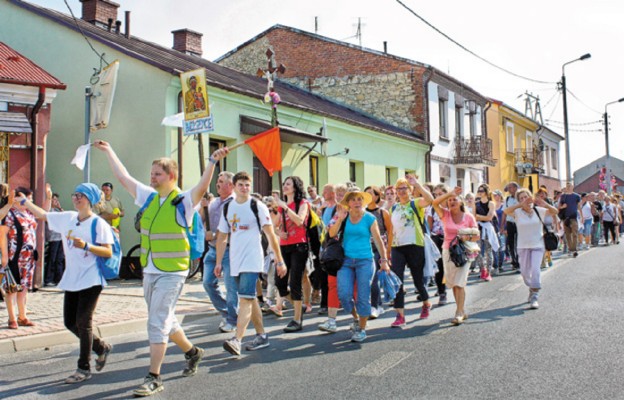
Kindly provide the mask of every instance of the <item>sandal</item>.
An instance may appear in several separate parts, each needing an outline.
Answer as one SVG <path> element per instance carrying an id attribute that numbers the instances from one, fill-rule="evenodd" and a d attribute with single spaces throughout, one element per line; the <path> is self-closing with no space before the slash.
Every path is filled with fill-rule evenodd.
<path id="1" fill-rule="evenodd" d="M 282 311 L 278 309 L 274 306 L 271 306 L 268 311 L 272 314 L 279 318 L 283 317 L 283 315 Z"/>
<path id="2" fill-rule="evenodd" d="M 24 318 L 23 319 L 18 317 L 17 322 L 18 325 L 21 326 L 35 326 L 35 324 L 26 317 Z"/>
<path id="3" fill-rule="evenodd" d="M 95 370 L 99 372 L 100 371 L 105 367 L 109 353 L 112 351 L 113 347 L 112 345 L 108 345 L 105 349 L 103 353 L 99 355 L 95 362 Z"/>
<path id="4" fill-rule="evenodd" d="M 87 380 L 91 378 L 92 374 L 87 370 L 77 369 L 75 373 L 66 378 L 64 382 L 67 384 L 73 384 L 82 382 Z"/>
<path id="5" fill-rule="evenodd" d="M 9 320 L 8 323 L 8 329 L 18 329 L 18 325 L 17 321 L 13 320 L 14 321 Z"/>

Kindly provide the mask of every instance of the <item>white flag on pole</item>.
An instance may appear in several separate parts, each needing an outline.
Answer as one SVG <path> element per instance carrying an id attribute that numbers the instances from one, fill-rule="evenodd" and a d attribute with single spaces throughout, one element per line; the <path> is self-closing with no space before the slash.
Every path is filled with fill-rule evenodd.
<path id="1" fill-rule="evenodd" d="M 92 144 L 86 144 L 79 147 L 78 148 L 74 157 L 70 163 L 74 165 L 81 170 L 85 170 L 84 169 L 86 162 L 89 149 L 91 145 Z"/>

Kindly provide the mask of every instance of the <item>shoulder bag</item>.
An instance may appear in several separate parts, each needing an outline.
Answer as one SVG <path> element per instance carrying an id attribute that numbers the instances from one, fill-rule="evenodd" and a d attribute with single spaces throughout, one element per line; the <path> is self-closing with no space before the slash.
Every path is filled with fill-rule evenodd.
<path id="1" fill-rule="evenodd" d="M 338 271 L 342 266 L 345 258 L 344 249 L 342 245 L 342 241 L 346 223 L 346 218 L 342 223 L 342 224 L 337 235 L 333 238 L 329 238 L 329 233 L 327 233 L 327 237 L 324 241 L 320 254 L 320 260 L 321 268 L 329 275 L 336 276 Z"/>
<path id="2" fill-rule="evenodd" d="M 542 224 L 544 233 L 543 238 L 546 251 L 553 251 L 558 248 L 559 240 L 558 236 L 553 232 L 549 231 L 547 227 L 540 216 L 538 211 L 535 206 L 533 208 L 538 218 Z"/>
<path id="3" fill-rule="evenodd" d="M 455 264 L 456 267 L 460 268 L 464 266 L 469 261 L 465 249 L 465 247 L 461 240 L 456 236 L 451 242 L 449 247 L 450 257 L 451 261 Z"/>

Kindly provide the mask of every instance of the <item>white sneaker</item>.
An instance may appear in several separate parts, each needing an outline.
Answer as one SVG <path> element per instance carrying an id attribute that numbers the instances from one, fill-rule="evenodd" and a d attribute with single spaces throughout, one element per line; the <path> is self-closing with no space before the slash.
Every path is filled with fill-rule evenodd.
<path id="1" fill-rule="evenodd" d="M 224 333 L 227 333 L 232 332 L 236 330 L 236 326 L 226 322 L 224 325 L 220 326 L 219 327 L 220 331 Z"/>
<path id="2" fill-rule="evenodd" d="M 377 308 L 376 307 L 372 307 L 371 309 L 371 313 L 369 317 L 369 319 L 373 320 L 378 318 L 379 317 L 379 313 Z"/>
<path id="3" fill-rule="evenodd" d="M 332 333 L 336 333 L 337 331 L 337 325 L 335 319 L 328 319 L 327 321 L 323 323 L 318 326 L 318 329 L 322 331 Z"/>
<path id="4" fill-rule="evenodd" d="M 538 297 L 538 293 L 534 292 L 532 293 L 531 294 L 529 299 L 530 305 L 530 309 L 537 309 L 539 308 Z"/>
<path id="5" fill-rule="evenodd" d="M 379 316 L 383 315 L 385 311 L 383 307 L 384 306 L 381 306 L 377 307 L 378 316 Z"/>

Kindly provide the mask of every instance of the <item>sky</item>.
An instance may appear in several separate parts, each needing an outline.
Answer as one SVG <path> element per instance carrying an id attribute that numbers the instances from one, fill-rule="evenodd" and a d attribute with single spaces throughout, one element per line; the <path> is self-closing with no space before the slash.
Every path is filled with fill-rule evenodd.
<path id="1" fill-rule="evenodd" d="M 563 136 L 563 111 L 561 95 L 556 84 L 561 78 L 563 64 L 591 52 L 590 59 L 565 66 L 567 86 L 574 96 L 568 94 L 568 107 L 572 172 L 605 154 L 604 126 L 601 122 L 606 103 L 624 98 L 624 54 L 618 46 L 624 38 L 624 2 L 620 0 L 526 0 L 521 2 L 487 0 L 463 1 L 456 0 L 436 1 L 400 0 L 437 28 L 481 57 L 518 75 L 549 83 L 538 83 L 518 78 L 493 67 L 461 49 L 418 19 L 395 0 L 263 0 L 112 0 L 120 4 L 119 19 L 123 20 L 124 11 L 131 11 L 131 34 L 168 47 L 172 46 L 172 30 L 187 28 L 203 33 L 203 58 L 213 60 L 274 25 L 281 24 L 312 32 L 318 16 L 318 34 L 355 44 L 360 44 L 354 36 L 361 19 L 362 46 L 383 51 L 383 42 L 387 40 L 389 53 L 431 65 L 450 74 L 486 96 L 499 100 L 524 112 L 524 93 L 529 92 L 540 98 L 544 119 L 552 121 L 549 127 Z M 624 103 L 609 105 L 611 156 L 624 160 Z M 26 0 L 31 2 L 68 13 L 64 0 Z M 67 0 L 77 17 L 81 15 L 80 0 Z M 562 170 L 566 170 L 563 142 L 560 157 Z"/>

